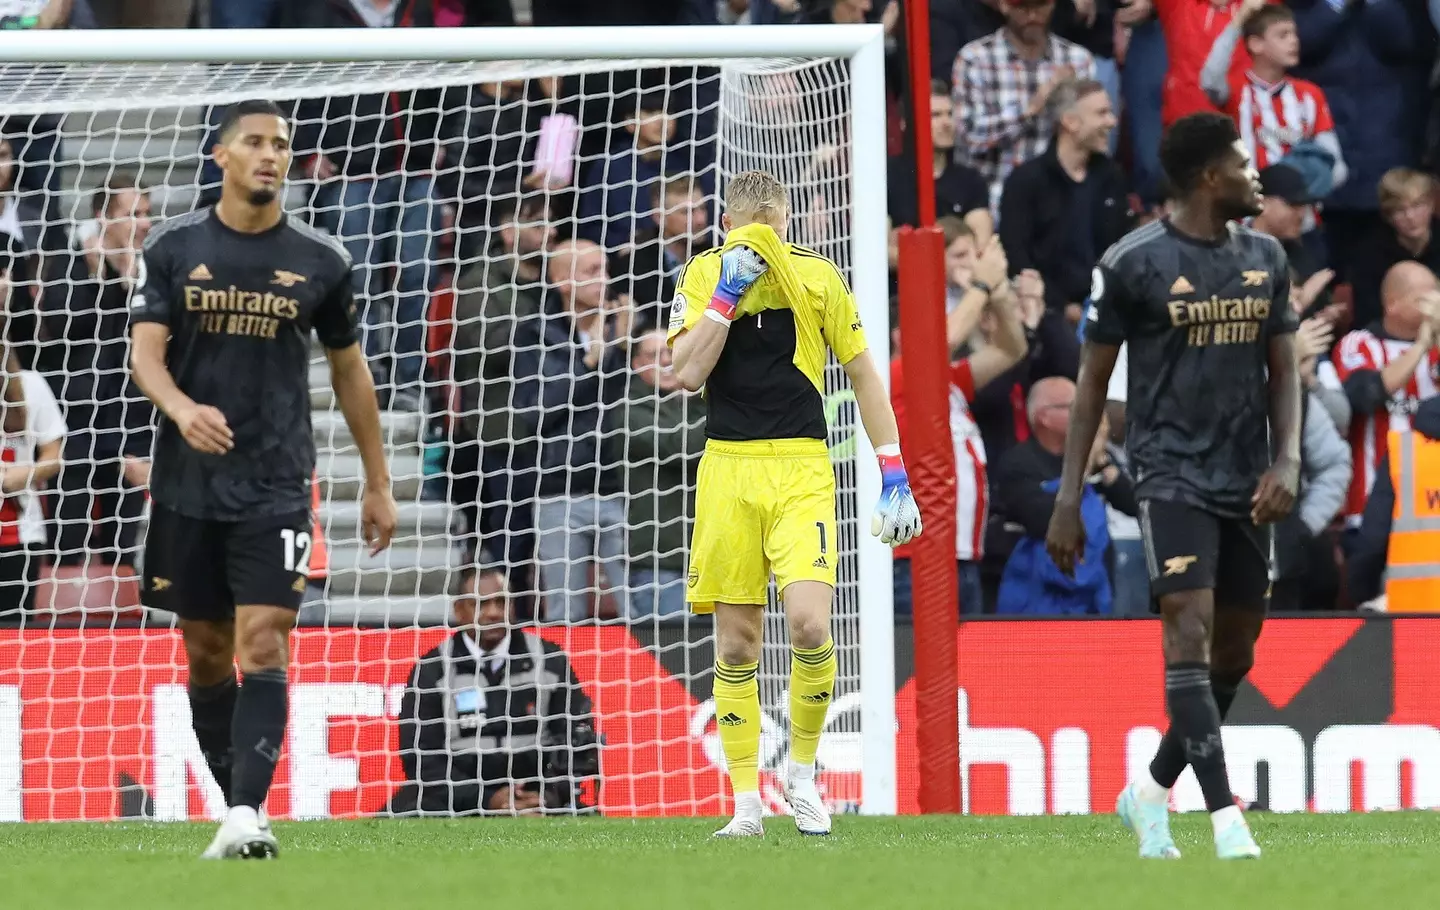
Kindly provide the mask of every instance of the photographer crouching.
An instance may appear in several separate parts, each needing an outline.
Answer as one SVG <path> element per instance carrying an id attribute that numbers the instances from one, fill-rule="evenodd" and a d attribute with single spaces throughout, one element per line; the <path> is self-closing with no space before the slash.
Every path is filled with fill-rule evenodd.
<path id="1" fill-rule="evenodd" d="M 497 569 L 465 569 L 453 605 L 456 633 L 420 658 L 409 679 L 400 711 L 400 756 L 408 781 L 391 799 L 388 812 L 395 815 L 576 814 L 594 812 L 599 793 L 599 740 L 591 714 L 591 703 L 582 690 L 562 649 L 538 637 L 510 626 L 510 597 L 505 574 Z"/>

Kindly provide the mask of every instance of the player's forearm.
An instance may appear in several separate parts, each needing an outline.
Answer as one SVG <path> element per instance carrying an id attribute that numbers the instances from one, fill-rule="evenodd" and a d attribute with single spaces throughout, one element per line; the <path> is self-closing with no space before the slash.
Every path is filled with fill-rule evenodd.
<path id="1" fill-rule="evenodd" d="M 195 403 L 179 388 L 165 363 L 165 347 L 167 339 L 150 330 L 148 324 L 141 324 L 133 332 L 131 367 L 134 381 L 141 391 L 165 416 L 173 421 L 179 411 Z"/>
<path id="2" fill-rule="evenodd" d="M 863 426 L 873 448 L 878 449 L 884 446 L 898 446 L 900 441 L 894 410 L 882 378 L 866 351 L 845 366 L 850 379 Z M 855 364 L 863 359 L 863 364 Z"/>
<path id="3" fill-rule="evenodd" d="M 351 356 L 331 356 L 332 384 L 340 409 L 361 456 L 367 487 L 374 489 L 388 487 L 391 478 L 385 456 L 376 395 L 372 378 L 357 347 Z"/>
<path id="4" fill-rule="evenodd" d="M 673 366 L 675 373 L 683 388 L 692 392 L 700 390 L 705 384 L 718 361 L 728 337 L 729 324 L 710 318 L 703 318 L 676 340 L 673 352 Z"/>
<path id="5" fill-rule="evenodd" d="M 1293 334 L 1277 336 L 1270 342 L 1268 387 L 1272 429 L 1277 446 L 1277 457 L 1298 463 L 1301 455 L 1302 387 L 1296 363 Z"/>
<path id="6" fill-rule="evenodd" d="M 1109 380 L 1118 351 L 1116 346 L 1099 346 L 1087 341 L 1082 349 L 1081 362 L 1065 445 L 1061 479 L 1056 502 L 1073 506 L 1078 505 L 1090 461 L 1091 453 L 1101 423 Z"/>

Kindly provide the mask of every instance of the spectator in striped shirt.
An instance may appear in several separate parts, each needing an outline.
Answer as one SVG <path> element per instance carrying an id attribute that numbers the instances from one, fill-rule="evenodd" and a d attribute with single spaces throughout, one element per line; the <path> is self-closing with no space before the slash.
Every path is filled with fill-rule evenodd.
<path id="1" fill-rule="evenodd" d="M 1300 60 L 1300 45 L 1294 14 L 1284 5 L 1272 5 L 1266 0 L 1244 0 L 1237 14 L 1215 40 L 1199 76 L 1201 87 L 1215 104 L 1235 119 L 1256 168 L 1263 171 L 1310 143 L 1331 158 L 1330 189 L 1342 185 L 1348 174 L 1324 92 L 1315 84 L 1286 75 Z M 1252 66 L 1238 75 L 1233 69 L 1233 57 L 1242 38 Z"/>
<path id="2" fill-rule="evenodd" d="M 1409 419 L 1421 402 L 1435 396 L 1440 382 L 1440 347 L 1435 343 L 1440 331 L 1440 286 L 1434 273 L 1419 263 L 1406 261 L 1393 266 L 1382 284 L 1383 317 L 1376 322 L 1347 334 L 1334 352 L 1335 370 L 1354 412 L 1349 431 L 1354 473 L 1343 511 L 1349 530 L 1358 526 L 1377 471 L 1384 463 L 1389 432 L 1410 430 Z"/>
<path id="3" fill-rule="evenodd" d="M 969 410 L 977 392 L 1019 365 L 1027 354 L 1028 344 L 1021 314 L 1020 289 L 1005 278 L 1007 266 L 997 238 L 991 238 L 976 274 L 995 281 L 984 292 L 967 293 L 950 317 L 963 323 L 968 335 L 980 329 L 986 340 L 950 364 L 950 424 L 956 467 L 956 552 L 960 614 L 975 615 L 983 612 L 985 598 L 980 569 L 989 514 L 990 498 L 987 477 L 987 457 L 982 435 Z M 912 587 L 910 559 L 914 548 L 908 544 L 895 549 L 894 601 L 896 614 L 909 615 L 912 610 Z M 897 309 L 892 314 L 891 396 L 903 442 L 905 437 L 903 376 Z"/>
<path id="4" fill-rule="evenodd" d="M 997 213 L 1003 183 L 1016 166 L 1044 152 L 1053 134 L 1053 120 L 1047 114 L 1047 103 L 1056 86 L 1070 78 L 1095 79 L 1095 61 L 1088 51 L 1051 33 L 1049 26 L 1055 0 L 1002 0 L 1006 25 L 995 33 L 965 45 L 955 61 L 953 81 L 956 113 L 963 141 L 956 157 L 978 170 L 989 184 L 992 213 Z"/>

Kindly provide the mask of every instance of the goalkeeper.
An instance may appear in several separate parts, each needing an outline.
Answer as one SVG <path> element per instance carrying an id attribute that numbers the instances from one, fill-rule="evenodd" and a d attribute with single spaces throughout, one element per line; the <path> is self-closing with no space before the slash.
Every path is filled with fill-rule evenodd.
<path id="1" fill-rule="evenodd" d="M 736 175 L 727 186 L 722 226 L 729 232 L 724 246 L 693 257 L 683 269 L 667 326 L 676 372 L 685 389 L 707 391 L 707 444 L 697 475 L 696 521 L 690 552 L 687 599 L 696 613 L 714 613 L 717 638 L 714 695 L 717 724 L 735 797 L 736 815 L 716 836 L 763 835 L 757 777 L 761 723 L 757 676 L 769 576 L 773 572 L 786 612 L 792 649 L 790 761 L 781 787 L 802 834 L 828 835 L 832 821 L 815 785 L 815 754 L 834 690 L 836 659 L 829 623 L 837 566 L 835 480 L 828 454 L 822 396 L 827 347 L 834 352 L 852 383 L 865 430 L 879 457 L 884 489 L 872 520 L 872 532 L 888 544 L 901 545 L 920 533 L 921 519 L 901 459 L 895 418 L 881 377 L 869 354 L 853 297 L 834 263 L 818 253 L 784 242 L 789 213 L 785 187 L 768 172 L 752 171 Z"/>

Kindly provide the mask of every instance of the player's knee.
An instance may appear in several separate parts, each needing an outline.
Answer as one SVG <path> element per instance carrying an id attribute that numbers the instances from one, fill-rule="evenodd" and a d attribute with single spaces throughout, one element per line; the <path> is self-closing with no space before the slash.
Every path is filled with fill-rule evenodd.
<path id="1" fill-rule="evenodd" d="M 1168 663 L 1210 663 L 1210 624 L 1205 612 L 1193 605 L 1187 604 L 1176 605 L 1168 609 L 1162 603 L 1162 611 L 1164 615 L 1164 644 L 1165 656 Z"/>
<path id="2" fill-rule="evenodd" d="M 716 632 L 716 655 L 719 662 L 733 666 L 747 665 L 759 661 L 762 641 L 761 627 L 747 622 L 722 622 L 717 623 Z M 721 614 L 717 610 L 717 618 Z"/>
<path id="3" fill-rule="evenodd" d="M 288 638 L 293 618 L 293 613 L 286 622 L 284 615 L 268 614 L 255 617 L 247 617 L 248 621 L 237 624 L 235 648 L 242 670 L 269 669 L 283 669 L 287 667 L 289 654 Z"/>
<path id="4" fill-rule="evenodd" d="M 1253 666 L 1254 660 L 1253 646 L 1247 642 L 1224 645 L 1217 643 L 1211 653 L 1211 677 L 1217 682 L 1233 688 L 1240 684 Z"/>
<path id="5" fill-rule="evenodd" d="M 791 646 L 798 649 L 811 650 L 821 647 L 830 638 L 830 626 L 828 612 L 808 611 L 803 613 L 796 611 L 787 614 Z"/>
<path id="6" fill-rule="evenodd" d="M 194 683 L 200 685 L 215 685 L 233 674 L 234 654 L 234 625 L 228 622 L 184 621 L 182 625 L 182 637 L 185 648 L 190 679 Z"/>

